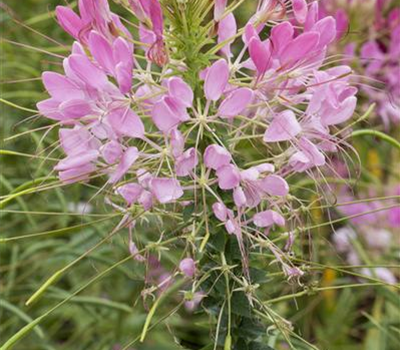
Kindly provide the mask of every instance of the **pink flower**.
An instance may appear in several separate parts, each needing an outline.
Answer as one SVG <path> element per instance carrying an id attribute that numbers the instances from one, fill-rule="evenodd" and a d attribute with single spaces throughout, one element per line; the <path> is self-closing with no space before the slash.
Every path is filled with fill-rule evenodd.
<path id="1" fill-rule="evenodd" d="M 123 32 L 126 36 L 130 37 L 130 33 L 122 24 L 118 16 L 111 12 L 108 4 L 108 0 L 79 0 L 79 8 L 80 16 L 74 13 L 69 7 L 61 6 L 57 6 L 56 11 L 57 20 L 62 28 L 74 38 L 86 45 L 89 39 L 89 34 L 91 30 L 95 30 L 109 40 L 113 41 L 116 37 L 115 33 L 119 30 Z"/>
<path id="2" fill-rule="evenodd" d="M 191 300 L 187 300 L 184 304 L 186 309 L 189 311 L 194 311 L 198 306 L 201 303 L 202 299 L 206 297 L 206 294 L 203 292 L 195 292 Z"/>
<path id="3" fill-rule="evenodd" d="M 193 259 L 191 258 L 185 258 L 180 262 L 179 267 L 180 271 L 185 275 L 190 278 L 193 278 L 194 275 L 196 270 L 196 265 Z"/>
<path id="4" fill-rule="evenodd" d="M 89 47 L 92 54 L 95 59 L 104 70 L 106 72 L 117 80 L 121 93 L 127 93 L 130 91 L 132 84 L 133 58 L 133 50 L 132 45 L 128 44 L 125 39 L 119 37 L 111 44 L 106 39 L 96 32 L 92 31 L 89 36 Z"/>

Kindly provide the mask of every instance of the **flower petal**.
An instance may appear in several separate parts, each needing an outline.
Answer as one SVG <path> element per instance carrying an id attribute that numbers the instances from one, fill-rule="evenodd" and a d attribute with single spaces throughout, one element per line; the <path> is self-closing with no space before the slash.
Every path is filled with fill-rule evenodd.
<path id="1" fill-rule="evenodd" d="M 214 144 L 207 147 L 204 153 L 204 163 L 206 167 L 216 170 L 220 167 L 223 166 L 227 165 L 231 162 L 232 158 L 231 154 L 223 147 Z"/>
<path id="2" fill-rule="evenodd" d="M 260 187 L 266 192 L 270 195 L 275 196 L 286 196 L 289 192 L 289 186 L 287 182 L 281 177 L 277 175 L 268 175 L 268 176 L 261 180 L 260 183 Z"/>
<path id="3" fill-rule="evenodd" d="M 143 138 L 145 131 L 143 123 L 138 115 L 129 108 L 120 108 L 108 113 L 107 120 L 115 132 L 121 135 L 136 138 Z"/>
<path id="4" fill-rule="evenodd" d="M 173 202 L 180 198 L 183 194 L 183 191 L 178 180 L 174 179 L 166 178 L 153 178 L 150 182 L 151 191 L 158 201 L 163 204 Z"/>
<path id="5" fill-rule="evenodd" d="M 218 111 L 219 116 L 228 118 L 232 118 L 238 115 L 244 111 L 248 106 L 251 102 L 253 98 L 253 91 L 248 88 L 239 88 L 231 93 L 226 99 L 222 101 Z"/>
<path id="6" fill-rule="evenodd" d="M 278 213 L 272 210 L 268 210 L 258 213 L 253 216 L 253 221 L 256 226 L 261 227 L 270 227 L 274 225 L 275 224 L 279 226 L 283 226 L 285 225 L 285 221 L 283 217 Z"/>
<path id="7" fill-rule="evenodd" d="M 299 123 L 296 118 L 295 114 L 291 110 L 287 110 L 274 117 L 273 121 L 271 123 L 265 133 L 264 138 L 264 142 L 277 142 L 290 140 L 301 132 L 301 127 Z"/>
<path id="8" fill-rule="evenodd" d="M 230 190 L 234 188 L 239 185 L 240 181 L 240 173 L 238 169 L 233 165 L 229 164 L 218 168 L 217 172 L 218 182 L 219 187 L 224 190 Z"/>
<path id="9" fill-rule="evenodd" d="M 109 181 L 108 182 L 113 184 L 117 182 L 127 173 L 129 169 L 139 157 L 139 152 L 137 148 L 135 147 L 129 147 L 124 153 L 119 164 L 114 172 L 110 177 Z"/>
<path id="10" fill-rule="evenodd" d="M 208 70 L 206 76 L 204 86 L 204 90 L 207 100 L 216 101 L 220 98 L 224 91 L 228 82 L 229 78 L 229 68 L 227 63 L 224 59 L 220 59 L 213 64 Z"/>

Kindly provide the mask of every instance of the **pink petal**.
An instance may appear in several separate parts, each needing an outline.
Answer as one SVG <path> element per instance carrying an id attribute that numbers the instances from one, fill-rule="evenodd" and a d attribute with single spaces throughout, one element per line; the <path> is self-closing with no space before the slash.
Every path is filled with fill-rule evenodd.
<path id="1" fill-rule="evenodd" d="M 319 8 L 318 1 L 313 1 L 309 7 L 307 17 L 304 25 L 304 29 L 305 31 L 309 31 L 316 22 L 318 21 L 319 17 Z"/>
<path id="2" fill-rule="evenodd" d="M 170 130 L 174 127 L 181 123 L 181 121 L 177 115 L 171 109 L 167 101 L 165 96 L 161 101 L 157 102 L 153 107 L 151 115 L 154 123 L 158 129 L 164 132 L 168 132 Z"/>
<path id="3" fill-rule="evenodd" d="M 265 43 L 261 41 L 258 37 L 253 37 L 249 43 L 249 51 L 250 57 L 257 69 L 258 75 L 263 75 L 271 65 L 271 53 L 269 49 L 269 40 Z"/>
<path id="4" fill-rule="evenodd" d="M 253 25 L 250 22 L 246 24 L 242 38 L 243 42 L 248 45 L 251 39 L 254 37 L 259 39 L 259 36 L 256 30 Z"/>
<path id="5" fill-rule="evenodd" d="M 150 45 L 150 47 L 146 45 L 147 46 L 142 46 L 142 49 L 146 51 L 144 52 L 148 52 L 149 48 L 156 42 L 157 38 L 153 31 L 152 31 L 148 29 L 142 24 L 140 24 L 139 27 L 139 34 L 140 42 Z"/>
<path id="6" fill-rule="evenodd" d="M 40 114 L 45 116 L 48 118 L 56 120 L 63 120 L 66 118 L 60 113 L 59 108 L 60 102 L 52 98 L 50 98 L 37 103 L 37 107 L 39 111 Z"/>
<path id="7" fill-rule="evenodd" d="M 301 34 L 297 37 L 283 49 L 280 60 L 282 66 L 286 69 L 288 69 L 295 65 L 299 61 L 305 61 L 310 53 L 312 53 L 316 48 L 318 44 L 320 35 L 316 32 L 309 32 Z"/>
<path id="8" fill-rule="evenodd" d="M 320 35 L 318 46 L 320 48 L 322 48 L 330 44 L 336 37 L 336 22 L 334 18 L 330 16 L 324 18 L 320 20 L 313 26 L 311 30 L 315 32 L 318 32 Z"/>
<path id="9" fill-rule="evenodd" d="M 141 1 L 142 5 L 146 2 L 149 5 L 144 5 L 145 9 L 147 6 L 148 10 L 148 13 L 150 17 L 152 24 L 152 28 L 154 32 L 157 36 L 162 36 L 163 32 L 163 18 L 161 6 L 159 0 L 154 0 L 148 1 Z"/>
<path id="10" fill-rule="evenodd" d="M 349 28 L 349 20 L 346 11 L 343 9 L 338 9 L 336 12 L 335 16 L 336 26 L 336 39 L 339 39 L 344 36 L 347 32 Z"/>
<path id="11" fill-rule="evenodd" d="M 176 175 L 179 176 L 186 176 L 190 175 L 198 163 L 198 159 L 197 154 L 195 148 L 191 148 L 186 151 L 180 156 L 178 158 L 176 161 L 175 167 Z"/>
<path id="12" fill-rule="evenodd" d="M 268 210 L 258 213 L 253 216 L 253 221 L 256 226 L 261 227 L 270 227 L 274 225 L 275 224 L 279 226 L 283 226 L 285 225 L 285 221 L 283 217 L 278 213 L 272 210 Z"/>
<path id="13" fill-rule="evenodd" d="M 95 31 L 91 31 L 89 37 L 89 45 L 90 51 L 97 62 L 108 74 L 113 74 L 115 67 L 115 63 L 113 57 L 113 50 L 109 42 L 105 38 Z"/>
<path id="14" fill-rule="evenodd" d="M 254 167 L 261 173 L 269 172 L 271 173 L 275 171 L 275 166 L 269 163 L 263 163 L 256 166 Z"/>
<path id="15" fill-rule="evenodd" d="M 101 151 L 102 156 L 104 159 L 108 164 L 113 164 L 117 162 L 123 154 L 123 150 L 119 142 L 115 141 L 111 141 L 102 146 Z"/>
<path id="16" fill-rule="evenodd" d="M 117 64 L 115 68 L 115 73 L 119 88 L 121 92 L 121 93 L 125 94 L 130 92 L 132 85 L 132 67 L 125 64 L 121 62 L 121 63 Z"/>
<path id="17" fill-rule="evenodd" d="M 299 145 L 301 150 L 307 157 L 314 166 L 321 166 L 325 164 L 325 157 L 311 141 L 304 137 L 303 136 L 300 140 Z"/>
<path id="18" fill-rule="evenodd" d="M 128 205 L 130 205 L 138 201 L 143 191 L 143 189 L 139 184 L 133 183 L 129 183 L 124 185 L 117 188 L 116 192 L 124 198 Z"/>
<path id="19" fill-rule="evenodd" d="M 71 119 L 80 118 L 93 114 L 93 112 L 92 108 L 90 104 L 87 100 L 77 99 L 73 99 L 67 101 L 60 104 L 59 108 L 61 113 L 64 115 L 65 119 Z"/>
<path id="20" fill-rule="evenodd" d="M 204 85 L 204 90 L 207 100 L 216 101 L 220 98 L 224 91 L 229 79 L 229 68 L 227 63 L 224 59 L 220 59 L 211 66 L 207 72 Z"/>
<path id="21" fill-rule="evenodd" d="M 271 31 L 271 40 L 273 44 L 273 50 L 276 55 L 279 55 L 287 44 L 292 41 L 293 36 L 294 32 L 294 29 L 291 23 L 286 21 L 279 24 L 273 27 Z"/>
<path id="22" fill-rule="evenodd" d="M 207 147 L 204 153 L 204 163 L 206 167 L 216 170 L 220 167 L 227 165 L 231 162 L 232 158 L 231 154 L 224 148 L 218 145 L 213 144 Z"/>
<path id="23" fill-rule="evenodd" d="M 227 4 L 227 0 L 214 0 L 215 3 L 214 8 L 214 20 L 218 22 L 222 17 L 225 11 Z"/>
<path id="24" fill-rule="evenodd" d="M 299 23 L 303 24 L 306 20 L 308 12 L 308 9 L 306 0 L 292 0 L 293 11 L 296 19 Z"/>
<path id="25" fill-rule="evenodd" d="M 186 258 L 182 260 L 179 265 L 179 268 L 183 274 L 190 278 L 192 278 L 194 275 L 196 270 L 196 266 L 194 260 L 190 258 Z"/>
<path id="26" fill-rule="evenodd" d="M 144 210 L 149 210 L 153 205 L 153 195 L 148 191 L 144 190 L 141 195 L 138 201 L 143 206 Z"/>
<path id="27" fill-rule="evenodd" d="M 133 50 L 132 45 L 128 44 L 123 38 L 119 37 L 113 42 L 113 58 L 116 63 L 115 73 L 116 77 L 120 90 L 122 94 L 128 93 L 131 89 L 132 85 L 133 67 Z"/>
<path id="28" fill-rule="evenodd" d="M 182 133 L 177 129 L 173 129 L 170 134 L 170 142 L 172 155 L 176 158 L 183 154 L 184 147 L 185 141 Z"/>
<path id="29" fill-rule="evenodd" d="M 128 0 L 131 7 L 135 15 L 139 20 L 141 22 L 146 22 L 146 21 L 148 18 L 143 6 L 140 0 Z"/>
<path id="30" fill-rule="evenodd" d="M 351 96 L 347 98 L 341 103 L 339 108 L 331 113 L 327 114 L 323 114 L 321 117 L 323 125 L 327 126 L 331 125 L 335 125 L 343 122 L 349 119 L 353 114 L 357 104 L 357 98 L 353 96 Z"/>
<path id="31" fill-rule="evenodd" d="M 153 178 L 150 182 L 151 190 L 153 194 L 157 199 L 160 203 L 164 204 L 165 203 L 174 202 L 178 199 L 184 194 L 182 189 L 178 180 L 174 179 L 166 178 Z"/>
<path id="32" fill-rule="evenodd" d="M 184 82 L 181 78 L 177 77 L 174 77 L 169 79 L 167 84 L 170 96 L 171 96 L 178 100 L 184 106 L 188 108 L 192 106 L 193 100 L 194 95 L 192 90 L 188 84 Z"/>
<path id="33" fill-rule="evenodd" d="M 48 91 L 53 98 L 57 100 L 62 101 L 70 99 L 82 99 L 86 97 L 83 90 L 68 78 L 60 74 L 53 72 L 44 72 L 42 75 L 42 79 L 47 91 Z"/>
<path id="34" fill-rule="evenodd" d="M 99 152 L 95 150 L 91 150 L 81 153 L 72 155 L 65 158 L 58 163 L 54 168 L 56 170 L 60 171 L 78 167 L 83 166 L 96 160 L 97 160 L 98 156 L 99 156 Z"/>
<path id="35" fill-rule="evenodd" d="M 136 138 L 143 138 L 145 131 L 143 123 L 140 118 L 132 110 L 128 108 L 124 109 L 120 108 L 108 113 L 107 120 L 115 132 L 121 135 Z"/>
<path id="36" fill-rule="evenodd" d="M 91 164 L 87 164 L 76 168 L 74 168 L 59 172 L 59 176 L 60 180 L 64 183 L 72 183 L 80 181 L 83 181 L 88 179 L 90 174 L 96 170 L 96 169 L 95 165 Z"/>
<path id="37" fill-rule="evenodd" d="M 236 20 L 232 12 L 223 19 L 219 22 L 218 27 L 218 43 L 224 42 L 227 41 L 225 45 L 221 50 L 222 53 L 227 57 L 231 57 L 232 55 L 230 47 L 232 42 L 234 41 L 234 37 L 237 31 L 237 27 Z M 230 39 L 232 40 L 227 40 Z"/>
<path id="38" fill-rule="evenodd" d="M 245 205 L 246 205 L 246 197 L 243 189 L 239 186 L 235 188 L 233 192 L 233 196 L 234 202 L 237 207 L 241 207 Z"/>
<path id="39" fill-rule="evenodd" d="M 223 100 L 219 108 L 218 113 L 221 117 L 232 118 L 242 113 L 248 106 L 251 102 L 253 98 L 253 91 L 248 88 L 239 88 L 231 93 L 225 100 Z"/>
<path id="40" fill-rule="evenodd" d="M 251 167 L 251 168 L 244 170 L 240 172 L 241 176 L 241 179 L 244 181 L 248 181 L 253 182 L 251 181 L 256 181 L 260 175 L 260 172 L 257 167 Z"/>
<path id="41" fill-rule="evenodd" d="M 133 44 L 127 42 L 124 38 L 120 37 L 118 37 L 113 43 L 113 58 L 114 62 L 121 62 L 131 67 L 133 67 Z"/>
<path id="42" fill-rule="evenodd" d="M 119 164 L 114 172 L 110 177 L 109 181 L 108 182 L 113 184 L 117 182 L 128 172 L 130 168 L 138 158 L 139 156 L 139 152 L 137 148 L 135 147 L 129 147 L 124 153 Z"/>
<path id="43" fill-rule="evenodd" d="M 73 37 L 76 39 L 79 37 L 79 34 L 83 26 L 82 20 L 73 10 L 68 7 L 64 6 L 56 6 L 56 16 L 59 23 L 62 28 Z"/>
<path id="44" fill-rule="evenodd" d="M 76 127 L 73 129 L 59 129 L 59 135 L 60 143 L 62 148 L 67 155 L 70 155 L 91 150 L 91 149 L 95 149 L 95 144 L 91 142 L 93 138 L 88 130 L 81 128 Z"/>
<path id="45" fill-rule="evenodd" d="M 281 177 L 276 175 L 268 175 L 268 176 L 261 180 L 260 183 L 260 187 L 266 192 L 270 195 L 275 196 L 286 196 L 289 192 L 289 186 L 285 180 Z"/>
<path id="46" fill-rule="evenodd" d="M 224 190 L 230 190 L 238 186 L 240 182 L 240 178 L 241 179 L 239 170 L 234 166 L 234 165 L 230 164 L 218 168 L 217 172 L 218 182 L 219 187 Z"/>
<path id="47" fill-rule="evenodd" d="M 109 83 L 106 74 L 99 68 L 94 65 L 86 56 L 82 55 L 73 54 L 68 58 L 68 62 L 73 72 L 84 82 L 90 86 L 99 89 L 107 87 Z"/>
<path id="48" fill-rule="evenodd" d="M 225 222 L 228 214 L 226 206 L 222 203 L 221 202 L 217 202 L 212 205 L 212 209 L 214 214 L 220 221 Z"/>
<path id="49" fill-rule="evenodd" d="M 294 137 L 301 132 L 301 127 L 299 123 L 296 118 L 295 114 L 291 110 L 287 110 L 274 117 L 273 121 L 271 123 L 265 133 L 264 138 L 264 142 L 277 142 L 290 140 Z"/>

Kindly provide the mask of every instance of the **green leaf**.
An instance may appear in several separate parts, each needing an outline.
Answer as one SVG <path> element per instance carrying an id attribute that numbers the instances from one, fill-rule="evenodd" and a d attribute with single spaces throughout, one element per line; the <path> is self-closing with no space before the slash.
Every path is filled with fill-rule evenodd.
<path id="1" fill-rule="evenodd" d="M 231 301 L 232 313 L 238 315 L 246 317 L 250 317 L 251 315 L 251 307 L 248 300 L 246 296 L 243 292 L 237 292 L 233 293 Z"/>
<path id="2" fill-rule="evenodd" d="M 274 349 L 267 345 L 263 343 L 259 342 L 251 342 L 248 349 L 251 350 L 274 350 Z"/>

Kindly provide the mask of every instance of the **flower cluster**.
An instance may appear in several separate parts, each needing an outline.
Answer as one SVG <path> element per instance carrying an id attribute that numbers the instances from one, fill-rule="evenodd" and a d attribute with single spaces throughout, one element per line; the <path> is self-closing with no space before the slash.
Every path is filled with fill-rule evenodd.
<path id="1" fill-rule="evenodd" d="M 352 60 L 357 67 L 357 71 L 362 72 L 364 77 L 370 78 L 362 89 L 370 101 L 377 103 L 377 113 L 387 129 L 391 123 L 398 124 L 400 121 L 400 88 L 398 82 L 398 77 L 400 70 L 400 8 L 393 0 L 379 0 L 367 1 L 351 0 L 343 1 L 331 0 L 322 3 L 320 14 L 324 17 L 332 13 L 340 24 L 337 35 L 345 40 L 346 44 L 341 51 L 345 54 L 347 60 Z M 358 18 L 371 18 L 372 22 L 364 22 L 352 21 L 352 28 L 349 27 L 349 18 L 357 13 Z M 360 12 L 365 13 L 364 17 L 359 15 Z"/>
<path id="2" fill-rule="evenodd" d="M 368 250 L 370 257 L 378 258 L 383 254 L 390 252 L 391 248 L 397 246 L 400 238 L 399 234 L 400 222 L 400 206 L 396 204 L 396 200 L 390 200 L 390 194 L 393 198 L 400 195 L 400 187 L 396 188 L 391 188 L 388 192 L 389 200 L 378 200 L 370 201 L 359 199 L 345 190 L 341 188 L 339 198 L 340 202 L 345 204 L 340 209 L 341 214 L 350 217 L 349 224 L 336 231 L 333 236 L 333 241 L 336 247 L 337 251 L 345 255 L 347 262 L 352 265 L 359 265 L 363 263 L 359 253 L 353 244 L 357 237 L 361 238 Z M 397 279 L 393 273 L 387 268 L 381 267 L 371 271 L 373 271 L 379 279 L 391 284 L 396 283 Z M 360 271 L 368 276 L 373 274 L 368 268 L 364 268 Z"/>
<path id="3" fill-rule="evenodd" d="M 337 38 L 337 20 L 330 16 L 320 17 L 319 1 L 309 3 L 304 0 L 280 1 L 259 1 L 256 11 L 243 28 L 239 29 L 232 11 L 235 6 L 226 0 L 215 0 L 214 14 L 207 14 L 208 1 L 198 1 L 193 5 L 184 1 L 177 7 L 167 0 L 130 0 L 121 2 L 138 20 L 130 31 L 120 18 L 110 10 L 107 0 L 79 0 L 79 15 L 67 7 L 59 6 L 56 11 L 58 22 L 75 40 L 71 53 L 63 62 L 64 73 L 43 72 L 43 82 L 51 98 L 39 103 L 38 108 L 41 114 L 60 123 L 60 145 L 66 156 L 55 167 L 62 182 L 68 183 L 106 177 L 105 185 L 116 194 L 109 200 L 122 202 L 127 209 L 139 208 L 147 213 L 162 205 L 173 203 L 168 210 L 179 211 L 193 203 L 197 206 L 200 223 L 206 225 L 206 233 L 200 247 L 200 252 L 207 244 L 210 221 L 216 218 L 215 225 L 223 224 L 227 233 L 237 237 L 245 261 L 244 237 L 254 240 L 267 240 L 271 230 L 286 231 L 291 243 L 295 229 L 301 219 L 293 208 L 295 201 L 290 194 L 290 179 L 297 176 L 319 177 L 321 167 L 329 164 L 331 155 L 343 147 L 341 128 L 352 116 L 357 105 L 356 88 L 351 83 L 352 70 L 348 66 L 328 64 L 327 57 L 329 47 Z M 289 277 L 303 275 L 300 270 L 288 262 L 279 248 L 270 243 L 269 247 Z M 184 259 L 179 266 L 183 274 L 190 277 L 194 275 L 193 261 Z"/>

